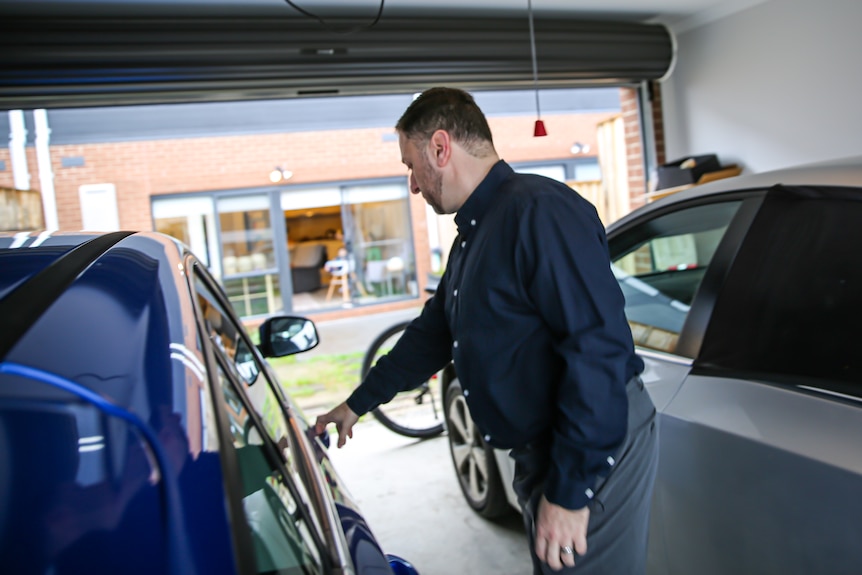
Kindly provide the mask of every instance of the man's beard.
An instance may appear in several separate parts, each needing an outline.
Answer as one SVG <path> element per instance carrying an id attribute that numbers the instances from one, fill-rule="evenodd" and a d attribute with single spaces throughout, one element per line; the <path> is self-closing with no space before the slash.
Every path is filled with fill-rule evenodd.
<path id="1" fill-rule="evenodd" d="M 442 174 L 434 170 L 429 161 L 425 157 L 424 162 L 425 173 L 428 174 L 428 186 L 421 188 L 423 197 L 436 213 L 442 215 L 447 213 L 442 205 Z"/>

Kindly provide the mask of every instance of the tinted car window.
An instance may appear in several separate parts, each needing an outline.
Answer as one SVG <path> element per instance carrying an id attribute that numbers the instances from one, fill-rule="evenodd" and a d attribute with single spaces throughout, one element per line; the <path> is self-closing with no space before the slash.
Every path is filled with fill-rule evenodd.
<path id="1" fill-rule="evenodd" d="M 626 303 L 625 311 L 636 345 L 667 352 L 675 352 L 679 335 L 695 295 L 716 250 L 741 202 L 733 201 L 687 208 L 663 215 L 637 225 L 614 237 L 610 243 L 613 270 L 624 294 Z"/>
<path id="2" fill-rule="evenodd" d="M 230 423 L 230 430 L 239 465 L 243 491 L 243 506 L 253 538 L 258 569 L 260 573 L 313 574 L 322 572 L 321 557 L 315 536 L 321 530 L 316 517 L 306 512 L 307 507 L 303 502 L 309 500 L 293 450 L 288 425 L 279 401 L 262 372 L 263 370 L 235 318 L 228 314 L 202 279 L 195 282 L 198 300 L 204 320 L 206 331 L 217 357 L 221 398 Z"/>
<path id="3" fill-rule="evenodd" d="M 230 316 L 218 302 L 218 298 L 200 282 L 196 282 L 198 299 L 205 326 L 205 331 L 214 345 L 221 351 L 233 370 L 237 372 L 243 381 L 249 384 L 253 383 L 257 380 L 260 370 L 254 359 L 254 356 L 246 339 L 242 337 L 240 327 L 234 323 Z"/>
<path id="4" fill-rule="evenodd" d="M 292 575 L 321 573 L 320 557 L 312 536 L 300 510 L 302 504 L 281 471 L 281 467 L 266 446 L 261 433 L 225 372 L 220 367 L 219 377 L 225 405 L 229 418 L 233 445 L 236 450 L 243 491 L 243 507 L 248 525 L 252 533 L 258 572 Z"/>
<path id="5" fill-rule="evenodd" d="M 862 354 L 857 350 L 862 314 L 862 189 L 777 187 L 770 191 L 739 252 L 718 300 L 704 340 L 700 363 L 759 374 L 764 377 L 800 377 L 824 381 L 843 382 L 842 391 L 862 397 Z"/>

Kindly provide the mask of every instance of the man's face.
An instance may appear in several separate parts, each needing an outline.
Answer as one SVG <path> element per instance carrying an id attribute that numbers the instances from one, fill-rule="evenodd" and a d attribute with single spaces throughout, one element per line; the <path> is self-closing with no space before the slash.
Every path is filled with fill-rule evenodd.
<path id="1" fill-rule="evenodd" d="M 416 142 L 407 138 L 399 132 L 399 141 L 402 157 L 402 161 L 407 167 L 409 171 L 409 178 L 410 192 L 416 194 L 421 193 L 423 198 L 437 214 L 452 213 L 443 206 L 442 173 L 432 164 L 427 146 L 418 147 Z"/>

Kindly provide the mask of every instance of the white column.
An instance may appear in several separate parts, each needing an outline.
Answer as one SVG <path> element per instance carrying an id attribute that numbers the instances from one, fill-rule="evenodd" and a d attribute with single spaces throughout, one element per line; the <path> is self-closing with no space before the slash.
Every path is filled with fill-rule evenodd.
<path id="1" fill-rule="evenodd" d="M 27 161 L 26 152 L 26 141 L 27 131 L 25 126 L 23 110 L 11 110 L 8 112 L 10 127 L 10 154 L 15 188 L 21 190 L 30 190 L 30 178 Z"/>
<path id="2" fill-rule="evenodd" d="M 45 229 L 51 231 L 59 229 L 54 180 L 49 147 L 50 137 L 50 129 L 48 125 L 46 109 L 36 109 L 34 115 L 36 134 L 36 146 L 38 170 L 41 184 L 41 193 L 43 209 L 45 217 Z"/>

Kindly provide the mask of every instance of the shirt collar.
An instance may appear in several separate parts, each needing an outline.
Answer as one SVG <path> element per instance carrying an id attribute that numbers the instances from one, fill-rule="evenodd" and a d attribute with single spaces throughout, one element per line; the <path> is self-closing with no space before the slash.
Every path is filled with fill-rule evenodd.
<path id="1" fill-rule="evenodd" d="M 499 160 L 491 169 L 487 175 L 471 194 L 456 214 L 454 219 L 458 229 L 459 234 L 463 235 L 479 223 L 493 200 L 495 191 L 514 170 L 503 160 Z"/>

